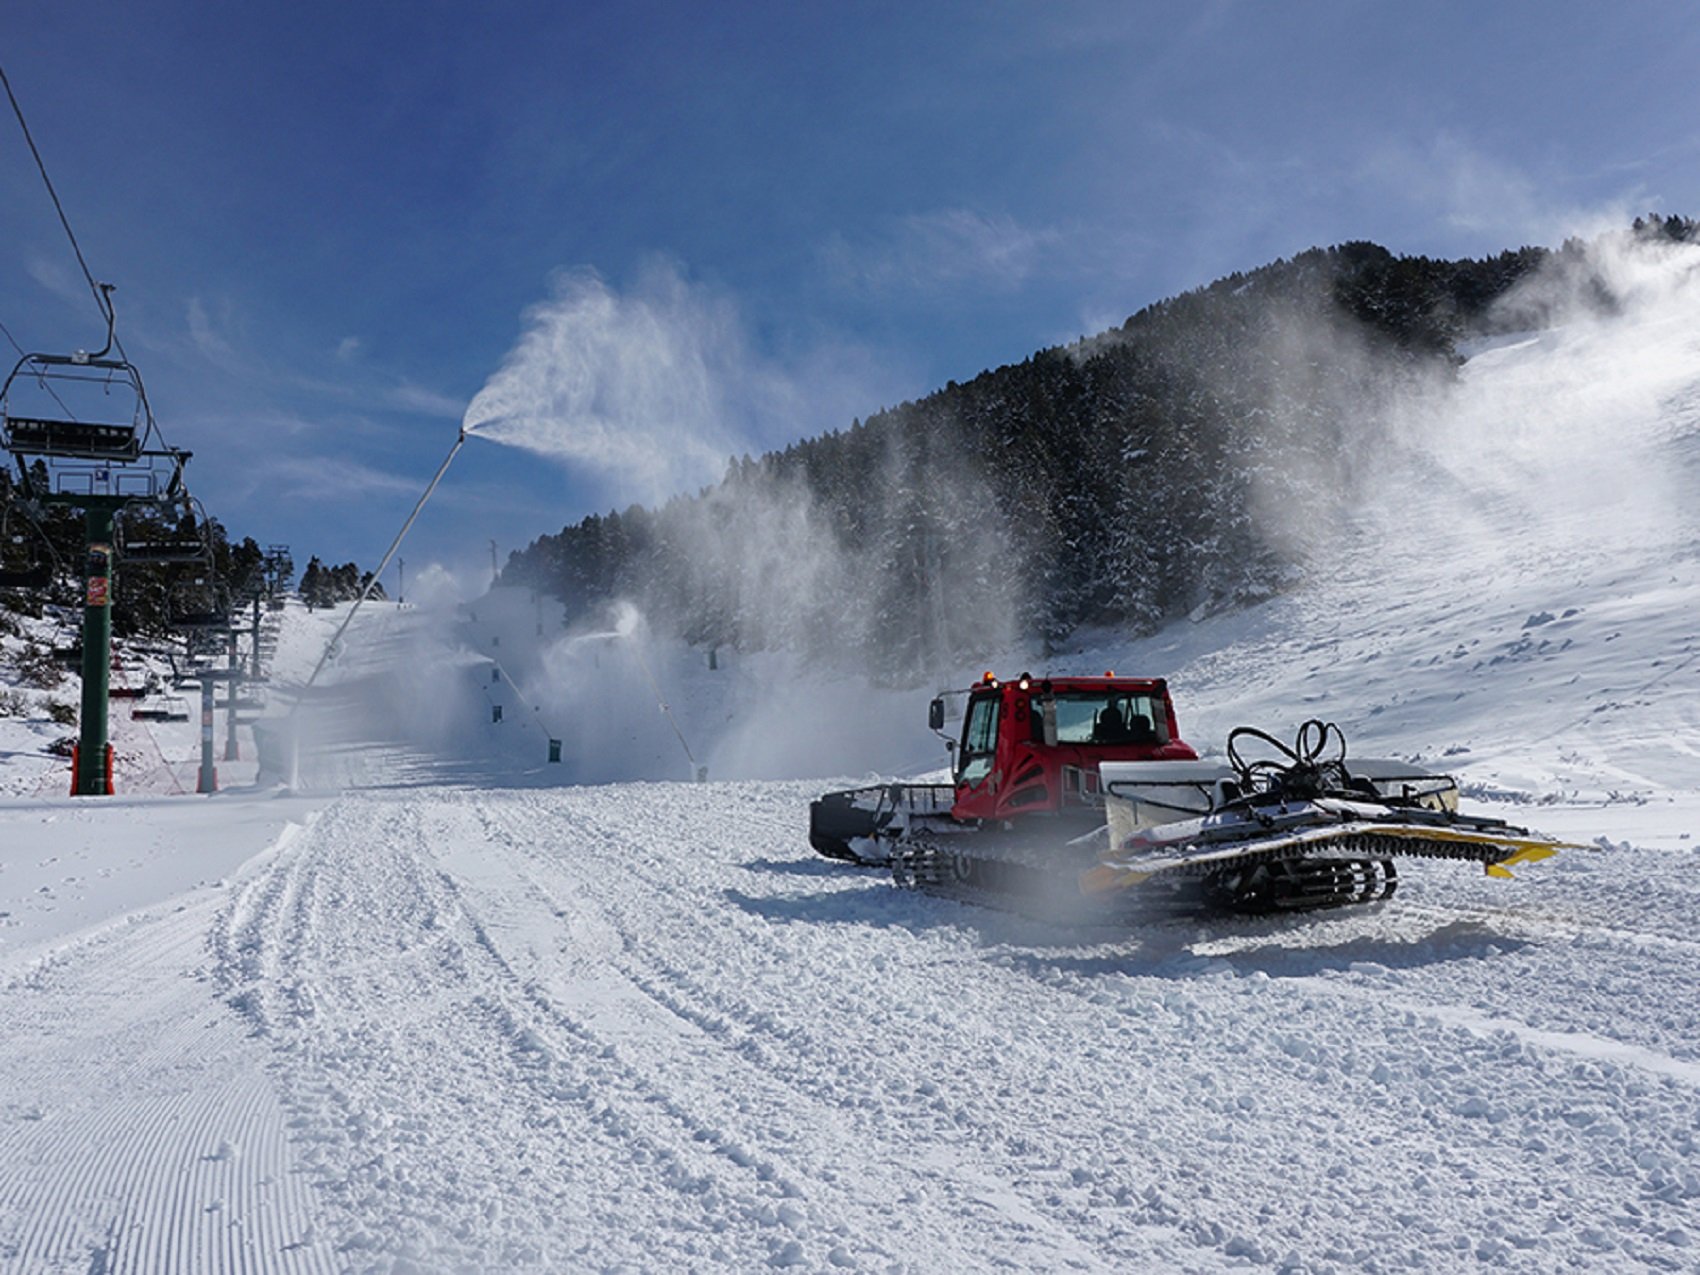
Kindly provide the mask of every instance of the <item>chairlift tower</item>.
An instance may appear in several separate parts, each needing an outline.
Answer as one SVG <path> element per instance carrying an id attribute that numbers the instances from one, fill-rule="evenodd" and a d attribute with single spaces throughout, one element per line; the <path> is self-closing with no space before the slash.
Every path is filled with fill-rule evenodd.
<path id="1" fill-rule="evenodd" d="M 82 692 L 79 737 L 71 791 L 73 795 L 103 795 L 112 792 L 108 720 L 110 681 L 111 609 L 117 514 L 131 504 L 176 505 L 183 493 L 183 469 L 191 453 L 156 444 L 155 427 L 138 370 L 126 359 L 107 357 L 114 344 L 109 310 L 108 341 L 99 354 L 24 354 L 0 388 L 0 443 L 15 462 L 25 498 L 82 509 L 86 521 L 83 578 Z M 135 399 L 130 423 L 95 423 L 78 420 L 52 387 L 52 382 L 99 386 L 106 396 L 116 389 L 127 390 Z M 69 419 L 14 411 L 14 392 L 32 383 L 44 390 Z M 30 471 L 35 461 L 46 471 L 46 489 Z"/>
<path id="2" fill-rule="evenodd" d="M 265 551 L 264 564 L 270 596 L 276 598 L 288 591 L 294 574 L 294 567 L 289 545 L 283 544 L 270 544 Z"/>

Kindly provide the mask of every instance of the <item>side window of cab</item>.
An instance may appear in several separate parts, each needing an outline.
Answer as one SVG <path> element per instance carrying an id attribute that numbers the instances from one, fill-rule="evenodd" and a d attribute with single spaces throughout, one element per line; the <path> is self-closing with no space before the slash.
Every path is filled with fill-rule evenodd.
<path id="1" fill-rule="evenodd" d="M 971 699 L 965 721 L 962 746 L 956 782 L 960 784 L 977 784 L 989 775 L 994 762 L 1000 713 L 1000 698 L 995 694 L 978 695 Z"/>

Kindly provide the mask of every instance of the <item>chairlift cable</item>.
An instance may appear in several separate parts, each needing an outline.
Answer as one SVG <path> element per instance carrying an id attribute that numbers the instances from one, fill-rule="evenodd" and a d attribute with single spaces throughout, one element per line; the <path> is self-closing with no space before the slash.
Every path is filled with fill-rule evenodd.
<path id="1" fill-rule="evenodd" d="M 115 320 L 110 301 L 92 274 L 28 126 L 20 105 L 2 65 L 0 67 L 0 85 L 3 85 L 28 147 L 40 173 L 52 202 L 97 304 L 110 329 Z M 121 356 L 124 352 L 120 344 L 119 348 Z"/>
<path id="2" fill-rule="evenodd" d="M 19 354 L 21 356 L 27 357 L 27 353 L 19 343 L 4 323 L 0 321 L 0 333 L 3 333 L 8 341 Z"/>
<path id="3" fill-rule="evenodd" d="M 139 373 L 130 360 L 121 338 L 117 335 L 115 311 L 110 298 L 113 285 L 97 282 L 89 266 L 30 130 L 18 99 L 2 66 L 0 66 L 0 79 L 49 196 L 99 310 L 108 327 L 109 348 L 116 348 L 120 357 L 128 367 L 131 381 L 135 388 L 145 424 L 142 444 L 145 448 L 151 438 L 160 446 L 165 446 Z"/>
<path id="4" fill-rule="evenodd" d="M 37 382 L 64 412 L 69 420 L 74 421 L 78 419 L 48 382 L 46 375 L 37 371 Z M 24 349 L 4 323 L 0 321 L 0 331 L 20 356 L 27 360 L 30 354 Z"/>

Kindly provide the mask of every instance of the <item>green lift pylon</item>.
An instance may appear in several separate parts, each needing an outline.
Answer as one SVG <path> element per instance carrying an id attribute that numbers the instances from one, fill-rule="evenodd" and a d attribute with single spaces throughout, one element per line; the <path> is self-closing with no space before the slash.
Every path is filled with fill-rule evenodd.
<path id="1" fill-rule="evenodd" d="M 85 557 L 82 575 L 83 595 L 82 690 L 78 745 L 73 770 L 72 795 L 108 795 L 112 790 L 108 716 L 116 522 L 119 510 L 138 502 L 173 505 L 183 497 L 182 474 L 189 452 L 149 445 L 155 430 L 138 370 L 125 359 L 105 357 L 113 345 L 110 312 L 107 347 L 98 354 L 24 354 L 0 388 L 0 443 L 16 462 L 22 496 L 32 502 L 80 507 L 85 517 Z M 133 420 L 125 425 L 80 422 L 52 386 L 54 382 L 97 386 L 103 397 L 115 387 L 129 387 L 135 398 Z M 43 387 L 69 419 L 20 414 L 13 410 L 13 391 L 22 376 L 23 384 Z"/>
<path id="2" fill-rule="evenodd" d="M 111 612 L 113 585 L 113 539 L 117 512 L 125 502 L 122 498 L 89 497 L 84 505 L 86 553 L 83 576 L 82 677 L 79 742 L 71 795 L 109 795 L 113 792 L 111 750 L 108 735 L 110 678 Z"/>

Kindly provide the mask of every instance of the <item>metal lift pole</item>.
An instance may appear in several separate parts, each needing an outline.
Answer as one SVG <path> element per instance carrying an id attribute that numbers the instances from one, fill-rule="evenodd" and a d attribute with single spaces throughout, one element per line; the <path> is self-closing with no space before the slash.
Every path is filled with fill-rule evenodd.
<path id="1" fill-rule="evenodd" d="M 201 756 L 196 793 L 209 794 L 217 791 L 217 773 L 214 761 L 214 702 L 215 680 L 211 675 L 214 670 L 206 669 L 201 674 Z"/>
<path id="2" fill-rule="evenodd" d="M 225 708 L 226 714 L 226 736 L 223 760 L 232 761 L 241 759 L 237 737 L 237 720 L 236 703 L 242 671 L 237 634 L 233 628 L 228 636 L 227 655 L 227 664 L 230 676 L 226 684 Z"/>
<path id="3" fill-rule="evenodd" d="M 261 596 L 257 591 L 253 598 L 251 642 L 250 678 L 257 682 L 261 676 L 260 653 Z"/>

